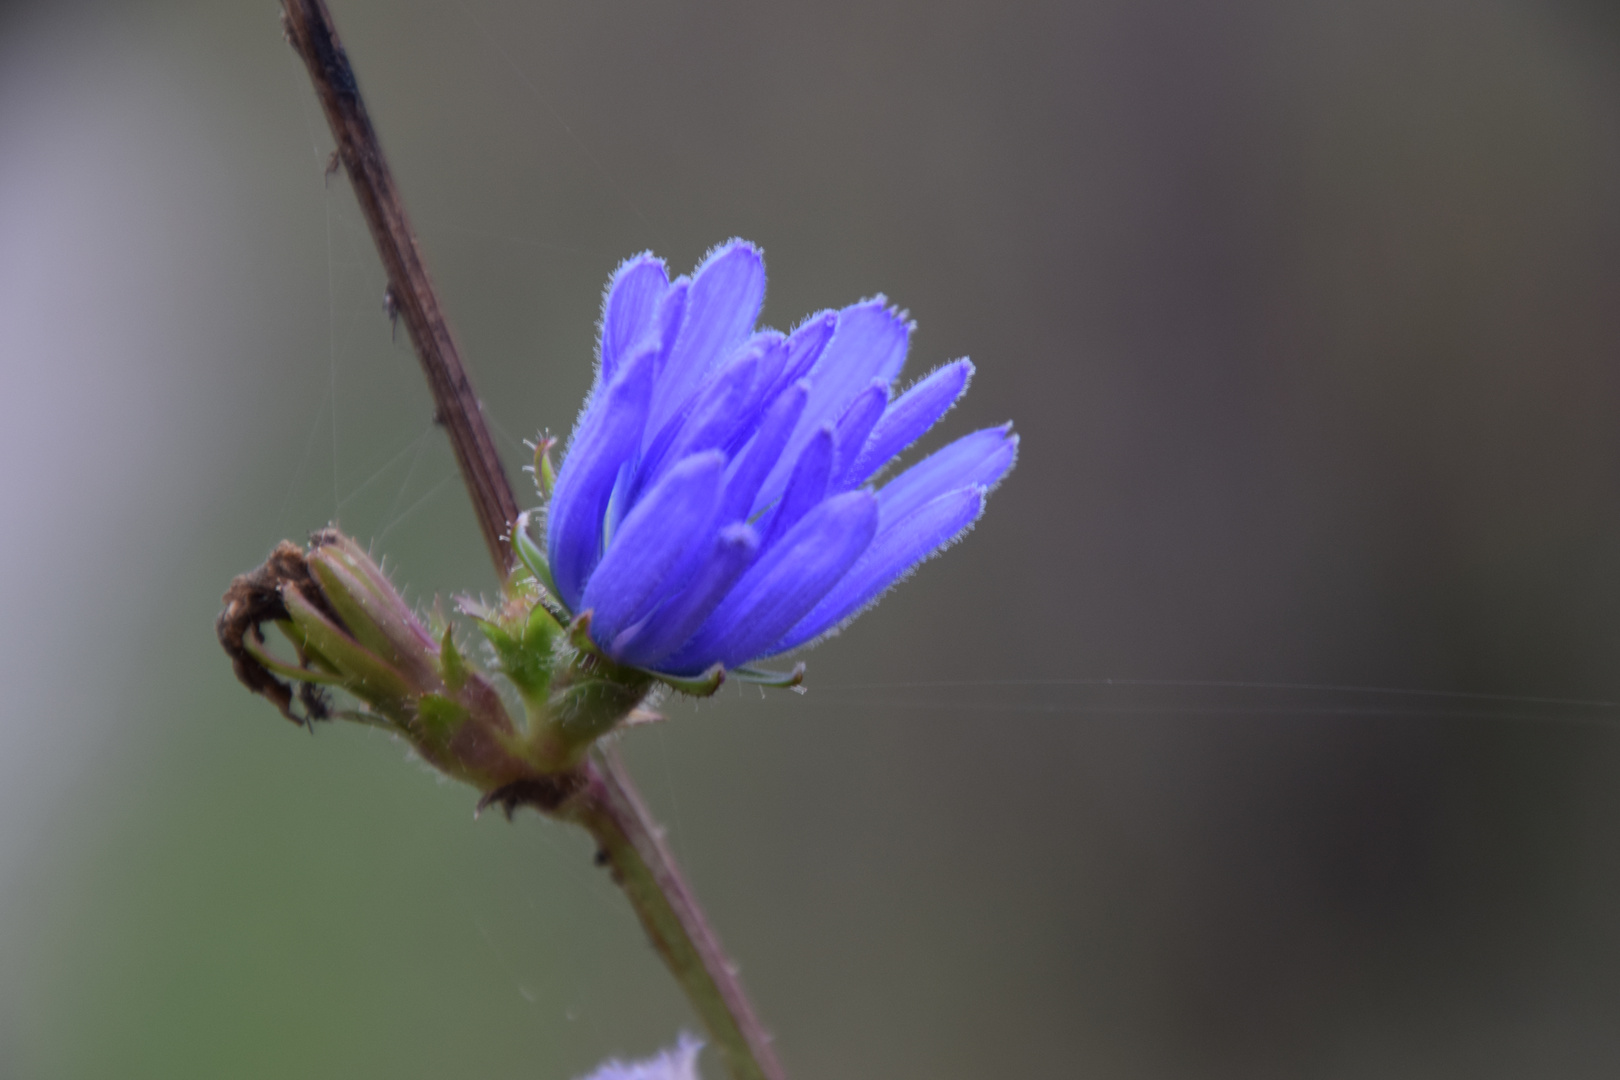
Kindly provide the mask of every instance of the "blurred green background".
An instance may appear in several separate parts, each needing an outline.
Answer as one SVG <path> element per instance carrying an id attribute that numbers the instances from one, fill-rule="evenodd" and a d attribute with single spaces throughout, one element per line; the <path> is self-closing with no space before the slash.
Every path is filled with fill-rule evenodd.
<path id="1" fill-rule="evenodd" d="M 1620 1068 L 1620 709 L 1538 699 L 1620 700 L 1620 20 L 1604 4 L 1440 0 L 837 4 L 330 0 L 514 477 L 524 436 L 567 429 L 588 383 L 600 288 L 618 259 L 650 246 L 683 269 L 732 234 L 765 246 L 773 326 L 882 290 L 918 318 L 911 372 L 968 353 L 980 375 L 944 435 L 1015 418 L 1024 458 L 972 537 L 811 658 L 808 695 L 730 690 L 623 744 L 797 1078 L 1610 1077 Z M 0 598 L 0 1078 L 578 1076 L 609 1053 L 646 1054 L 693 1021 L 583 839 L 537 817 L 472 819 L 473 793 L 438 782 L 384 736 L 346 726 L 299 733 L 235 684 L 211 627 L 228 578 L 329 519 L 379 548 L 417 599 L 492 589 L 492 575 L 410 350 L 382 313 L 383 278 L 344 177 L 321 175 L 332 144 L 271 2 L 79 1 L 0 9 Z"/>

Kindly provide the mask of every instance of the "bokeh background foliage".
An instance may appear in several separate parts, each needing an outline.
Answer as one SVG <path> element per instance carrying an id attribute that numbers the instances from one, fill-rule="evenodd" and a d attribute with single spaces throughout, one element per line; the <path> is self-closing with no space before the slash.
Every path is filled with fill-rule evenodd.
<path id="1" fill-rule="evenodd" d="M 1015 417 L 1025 457 L 974 536 L 812 659 L 808 695 L 729 692 L 624 745 L 798 1077 L 1600 1077 L 1620 1070 L 1620 719 L 1613 709 L 1308 690 L 1072 684 L 1087 679 L 1251 680 L 1604 699 L 1620 698 L 1620 27 L 1604 4 L 1444 0 L 817 4 L 333 0 L 470 365 L 515 471 L 525 435 L 567 429 L 587 385 L 599 288 L 618 258 L 650 246 L 684 267 L 731 234 L 764 244 L 773 325 L 882 289 L 919 318 L 911 371 L 969 353 L 981 373 L 947 433 Z M 0 1077 L 573 1077 L 610 1052 L 645 1053 L 690 1021 L 583 839 L 537 819 L 472 821 L 470 792 L 437 783 L 387 739 L 346 727 L 300 734 L 236 686 L 211 634 L 219 591 L 278 540 L 336 520 L 383 551 L 417 598 L 494 585 L 408 347 L 390 338 L 379 270 L 343 177 L 321 178 L 329 141 L 271 4 L 78 0 L 0 10 L 0 359 L 6 406 L 0 547 Z"/>

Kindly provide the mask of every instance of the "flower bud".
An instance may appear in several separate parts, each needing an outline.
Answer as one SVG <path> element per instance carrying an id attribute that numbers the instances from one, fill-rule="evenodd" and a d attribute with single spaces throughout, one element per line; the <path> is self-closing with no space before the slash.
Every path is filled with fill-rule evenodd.
<path id="1" fill-rule="evenodd" d="M 361 645 L 397 669 L 418 689 L 435 691 L 441 687 L 438 669 L 439 645 L 394 589 L 382 571 L 352 539 L 330 528 L 314 535 L 307 560 L 333 609 Z"/>
<path id="2" fill-rule="evenodd" d="M 284 541 L 262 567 L 233 581 L 217 627 L 242 682 L 302 726 L 336 716 L 387 729 L 406 738 L 426 761 L 509 808 L 521 801 L 554 810 L 575 788 L 575 768 L 595 741 L 628 718 L 647 694 L 652 678 L 606 659 L 590 641 L 588 613 L 564 627 L 522 579 L 513 583 L 499 608 L 489 608 L 466 599 L 460 604 L 489 642 L 498 671 L 510 682 L 523 706 L 522 722 L 516 722 L 493 683 L 462 654 L 448 625 L 435 634 L 416 616 L 377 564 L 355 541 L 332 528 L 314 534 L 306 551 Z M 266 647 L 262 626 L 274 623 L 295 649 L 294 661 L 279 659 Z M 358 701 L 361 708 L 334 711 L 325 688 L 341 690 Z"/>
<path id="3" fill-rule="evenodd" d="M 335 715 L 388 729 L 407 738 L 424 759 L 446 773 L 488 791 L 535 775 L 521 735 L 492 684 L 463 660 L 448 630 L 437 641 L 390 583 L 383 571 L 353 540 L 330 528 L 313 535 L 307 553 L 284 541 L 264 566 L 233 581 L 217 628 L 243 682 L 275 703 L 288 718 L 305 725 Z M 261 625 L 272 621 L 295 647 L 296 664 L 273 657 L 265 646 Z M 358 700 L 363 708 L 334 713 L 323 695 L 309 691 L 311 686 L 339 688 Z M 301 683 L 302 716 L 292 711 L 293 690 L 282 679 Z"/>

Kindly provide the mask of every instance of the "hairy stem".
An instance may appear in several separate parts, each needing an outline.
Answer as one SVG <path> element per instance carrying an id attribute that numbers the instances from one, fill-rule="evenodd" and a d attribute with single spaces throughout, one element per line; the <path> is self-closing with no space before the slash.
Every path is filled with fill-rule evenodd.
<path id="1" fill-rule="evenodd" d="M 646 808 L 611 747 L 586 766 L 587 785 L 562 812 L 589 829 L 612 868 L 614 878 L 628 896 L 659 955 L 684 988 L 735 1080 L 781 1080 L 784 1074 L 764 1028 L 757 1019 L 739 981 L 662 838 L 662 832 Z"/>
<path id="2" fill-rule="evenodd" d="M 513 566 L 509 530 L 517 515 L 516 502 L 438 300 L 350 64 L 323 0 L 282 0 L 286 35 L 305 63 L 338 146 L 338 151 L 386 269 L 393 306 L 404 319 L 436 402 L 436 418 L 447 430 L 496 572 L 504 581 Z M 783 1080 L 783 1070 L 737 976 L 627 773 L 610 750 L 581 766 L 586 780 L 581 793 L 560 811 L 590 830 L 662 959 L 683 988 L 735 1080 Z"/>

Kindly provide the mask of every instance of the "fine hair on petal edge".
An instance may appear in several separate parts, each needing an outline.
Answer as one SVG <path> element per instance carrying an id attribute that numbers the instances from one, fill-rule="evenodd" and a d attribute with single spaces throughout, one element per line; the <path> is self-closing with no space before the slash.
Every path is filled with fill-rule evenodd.
<path id="1" fill-rule="evenodd" d="M 1002 480 L 998 479 L 994 485 L 975 485 L 981 499 L 979 509 L 972 519 L 957 532 L 928 553 L 911 564 L 880 591 L 824 631 L 778 655 L 811 649 L 840 634 L 863 615 L 876 606 L 894 589 L 911 578 L 921 566 L 933 560 L 966 538 L 984 515 L 988 505 L 988 496 Z M 1016 435 L 1014 441 L 1014 464 L 1016 464 Z M 1012 463 L 1006 471 L 1011 472 Z"/>
<path id="2" fill-rule="evenodd" d="M 596 324 L 595 368 L 594 375 L 599 378 L 602 367 L 602 350 L 605 334 L 608 303 L 620 276 L 628 267 L 640 260 L 650 258 L 664 266 L 667 275 L 667 262 L 649 248 L 631 255 L 621 260 L 609 275 L 603 288 L 599 314 Z"/>
<path id="3" fill-rule="evenodd" d="M 893 305 L 885 293 L 879 292 L 863 298 L 848 306 L 852 308 L 870 304 L 878 304 L 885 313 L 891 316 L 904 327 L 908 344 L 917 327 L 917 322 L 912 317 L 909 309 Z"/>
<path id="4" fill-rule="evenodd" d="M 903 389 L 891 391 L 891 402 L 897 402 L 913 389 L 941 372 L 957 364 L 966 364 L 966 371 L 961 388 L 941 413 L 930 423 L 929 428 L 919 435 L 909 444 L 882 464 L 861 483 L 869 485 L 876 484 L 887 474 L 900 467 L 901 457 L 913 449 L 965 399 L 977 374 L 977 368 L 970 357 L 964 356 L 943 363 L 915 378 Z M 985 490 L 987 495 L 1005 479 L 1005 475 Z M 1017 451 L 1015 447 L 1013 464 L 1016 464 Z"/>
<path id="5" fill-rule="evenodd" d="M 691 276 L 694 281 L 704 268 L 712 261 L 728 249 L 739 246 L 749 249 L 758 258 L 764 280 L 764 290 L 762 294 L 759 319 L 764 319 L 764 305 L 769 289 L 769 274 L 766 266 L 762 247 L 754 242 L 738 236 L 733 237 L 711 246 L 695 264 Z"/>
<path id="6" fill-rule="evenodd" d="M 603 377 L 603 349 L 605 337 L 609 302 L 620 277 L 628 267 L 644 259 L 651 259 L 664 267 L 666 280 L 668 276 L 668 263 L 649 248 L 620 260 L 608 277 L 602 291 L 598 317 L 595 324 L 595 342 L 593 352 L 593 366 L 591 383 L 576 414 L 566 442 L 561 445 L 561 460 L 565 460 L 589 410 L 594 402 L 598 392 L 606 389 Z"/>

